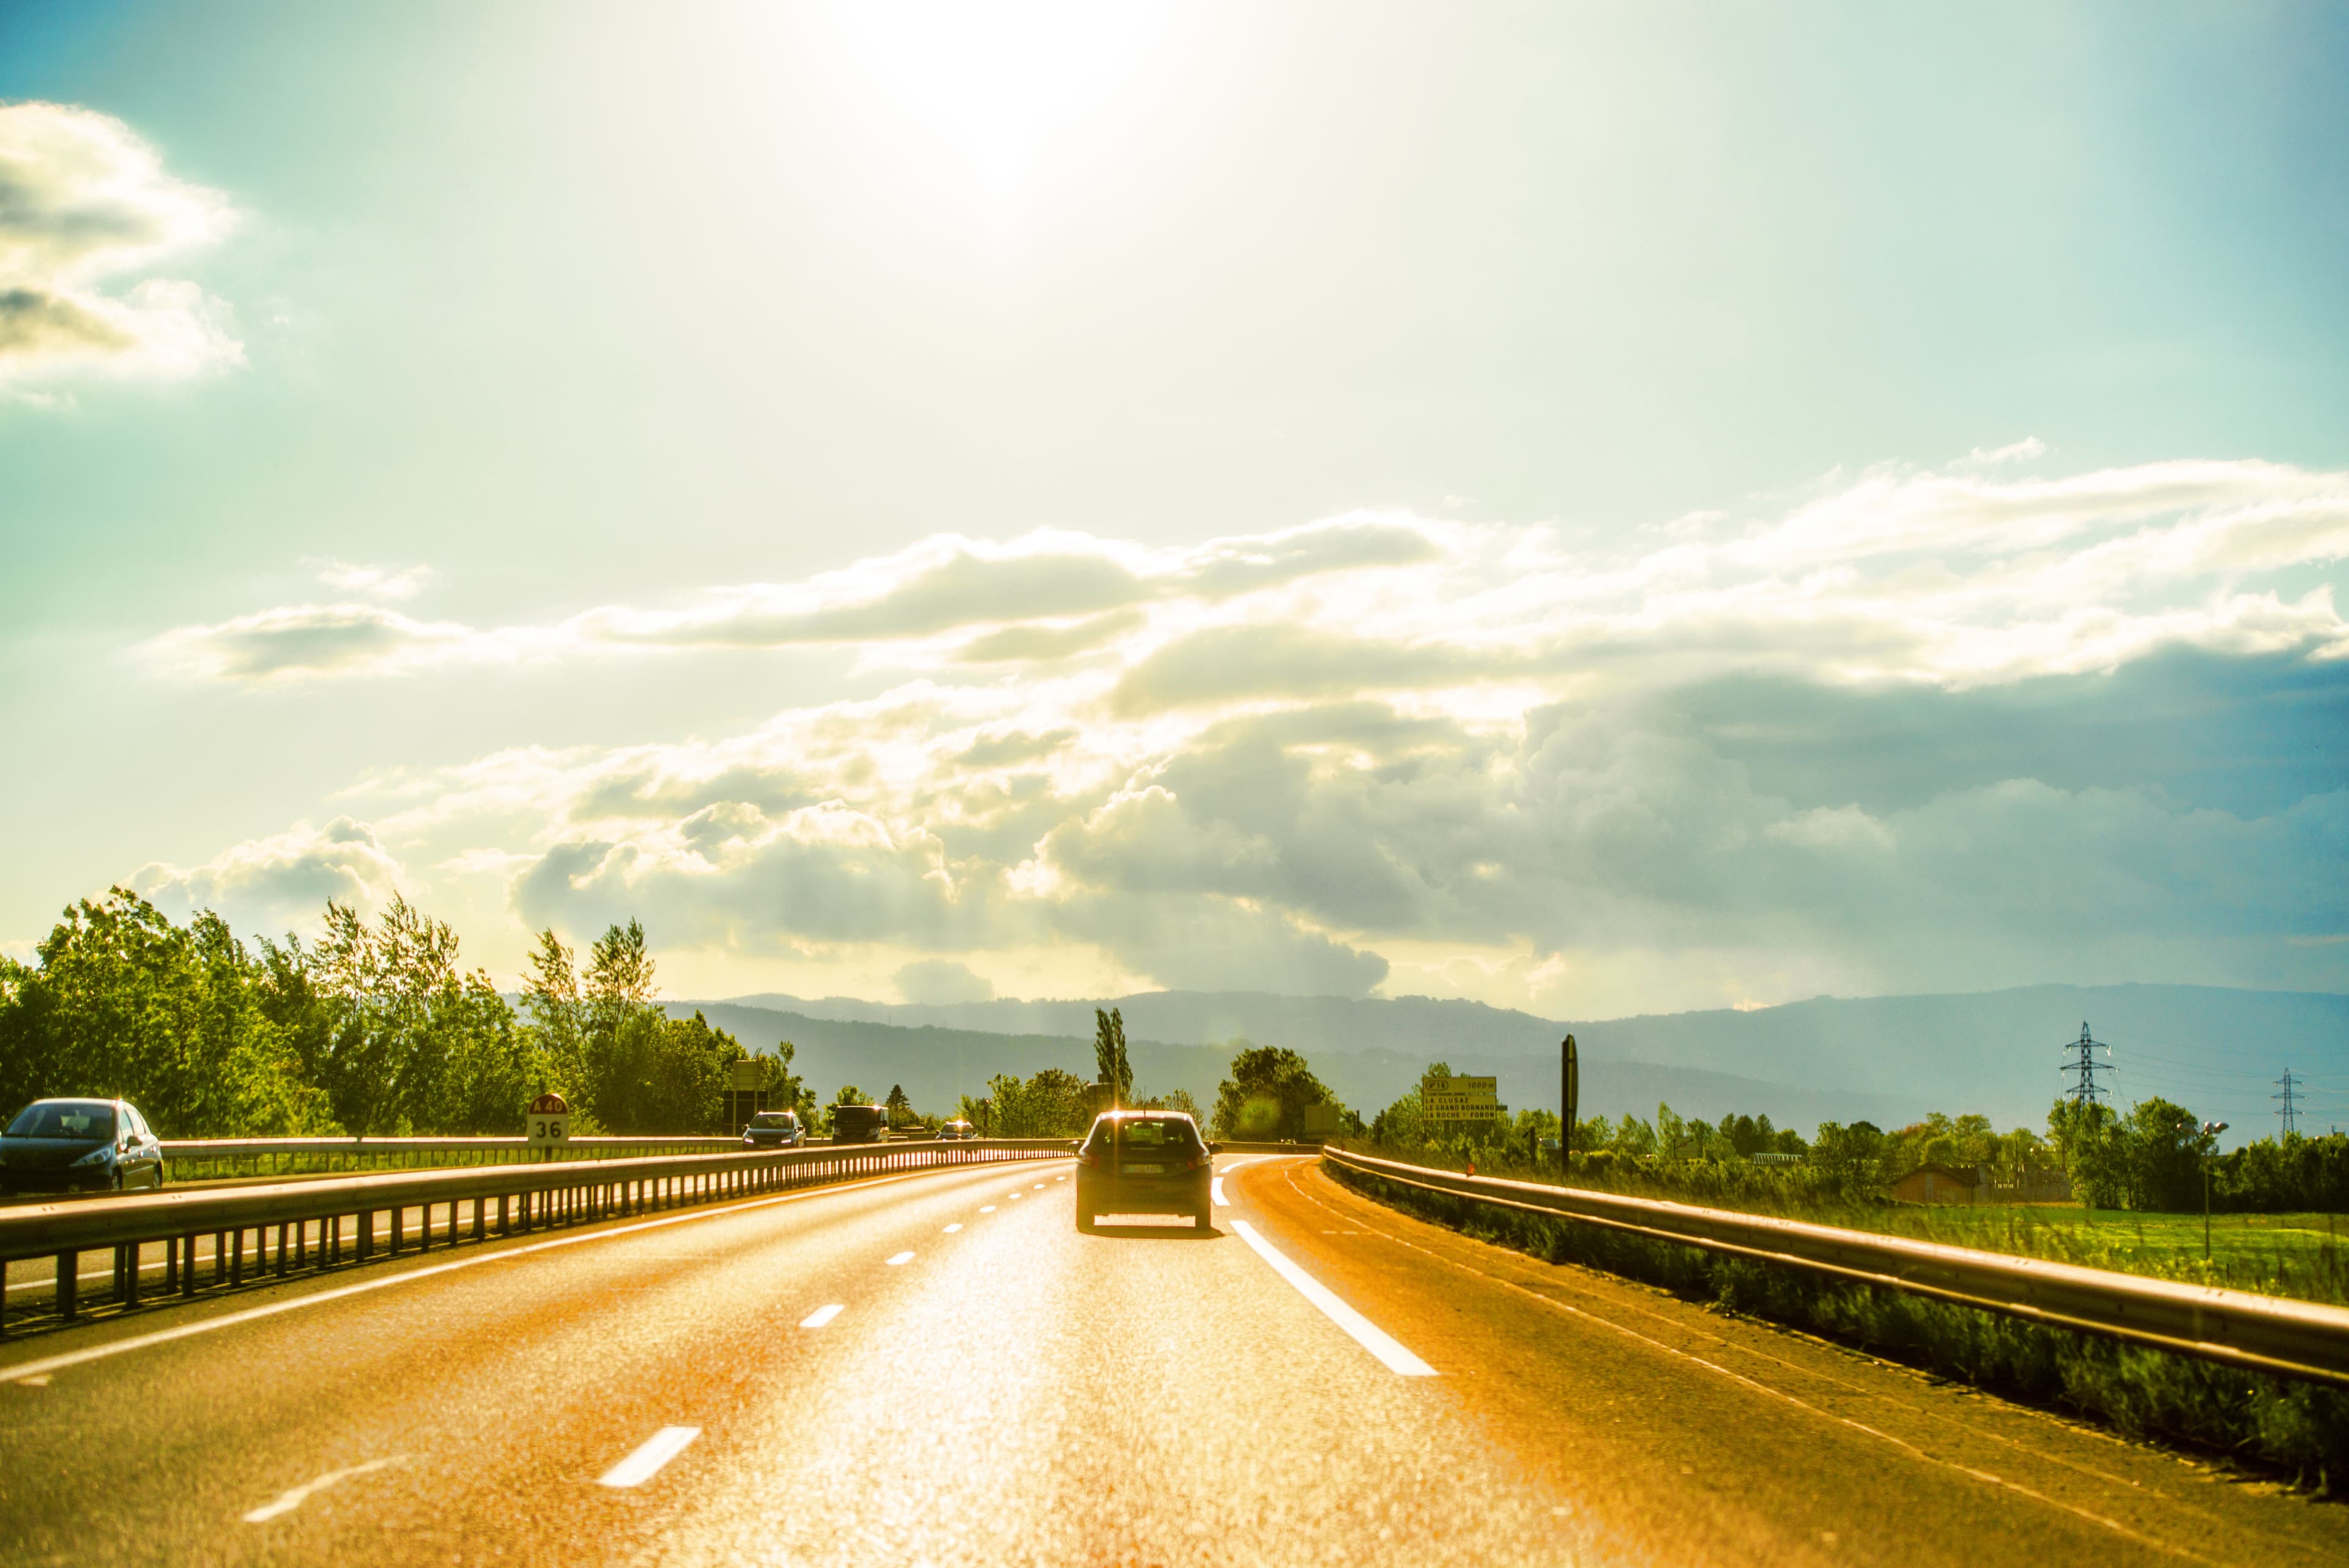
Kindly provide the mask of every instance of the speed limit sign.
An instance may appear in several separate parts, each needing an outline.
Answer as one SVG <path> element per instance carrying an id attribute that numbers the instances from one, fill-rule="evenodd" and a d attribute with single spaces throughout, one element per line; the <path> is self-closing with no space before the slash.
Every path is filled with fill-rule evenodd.
<path id="1" fill-rule="evenodd" d="M 526 1113 L 525 1134 L 533 1148 L 553 1147 L 568 1143 L 569 1106 L 562 1096 L 547 1092 L 532 1100 Z"/>

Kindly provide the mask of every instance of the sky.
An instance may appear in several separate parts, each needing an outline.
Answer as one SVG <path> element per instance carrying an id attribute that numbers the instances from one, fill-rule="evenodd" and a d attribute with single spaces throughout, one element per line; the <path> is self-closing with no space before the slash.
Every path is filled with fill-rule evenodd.
<path id="1" fill-rule="evenodd" d="M 1470 998 L 1564 1018 L 2071 981 L 2349 991 L 2349 13 L 2331 5 L 0 5 L 0 659 L 11 744 L 0 778 L 0 950 L 27 961 L 64 907 L 118 884 L 253 935 L 315 929 L 326 902 L 417 901 L 509 983 L 539 929 L 584 945 L 612 921 L 643 921 L 672 995 L 792 994 L 931 1002 L 1194 988 Z"/>

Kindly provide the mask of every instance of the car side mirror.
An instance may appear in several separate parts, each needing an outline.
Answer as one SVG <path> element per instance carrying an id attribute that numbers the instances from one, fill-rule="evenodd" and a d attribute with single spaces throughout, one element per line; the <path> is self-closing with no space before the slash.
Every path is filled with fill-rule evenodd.
<path id="1" fill-rule="evenodd" d="M 1207 1143 L 1206 1147 L 1211 1156 L 1218 1154 L 1222 1151 L 1222 1146 L 1220 1142 L 1212 1140 Z"/>

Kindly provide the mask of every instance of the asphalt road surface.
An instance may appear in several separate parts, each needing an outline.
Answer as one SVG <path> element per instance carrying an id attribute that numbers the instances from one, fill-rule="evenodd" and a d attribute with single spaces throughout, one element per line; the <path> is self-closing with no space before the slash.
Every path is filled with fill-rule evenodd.
<path id="1" fill-rule="evenodd" d="M 1392 1213 L 1336 1187 L 1306 1159 L 1226 1158 L 1213 1231 L 1141 1224 L 1078 1236 L 1065 1161 L 922 1174 L 619 1220 L 166 1305 L 10 1342 L 0 1352 L 0 1560 L 57 1563 L 338 1563 L 1177 1564 L 1803 1563 L 2349 1563 L 2349 1506 L 2317 1501 L 1599 1275 L 1538 1263 Z"/>

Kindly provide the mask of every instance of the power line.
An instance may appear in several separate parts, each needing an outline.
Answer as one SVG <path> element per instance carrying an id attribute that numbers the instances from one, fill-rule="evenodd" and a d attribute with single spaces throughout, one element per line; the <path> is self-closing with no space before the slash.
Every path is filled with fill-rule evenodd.
<path id="1" fill-rule="evenodd" d="M 2065 1093 L 2076 1103 L 2099 1104 L 2106 1091 L 2095 1079 L 2097 1072 L 2113 1072 L 2111 1062 L 2096 1062 L 2092 1054 L 2096 1048 L 2105 1050 L 2109 1059 L 2111 1047 L 2092 1039 L 2087 1023 L 2084 1021 L 2079 1039 L 2064 1048 L 2074 1055 L 2060 1070 L 2075 1075 L 2074 1085 Z"/>

